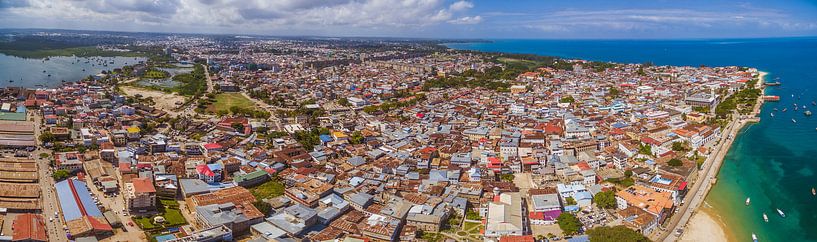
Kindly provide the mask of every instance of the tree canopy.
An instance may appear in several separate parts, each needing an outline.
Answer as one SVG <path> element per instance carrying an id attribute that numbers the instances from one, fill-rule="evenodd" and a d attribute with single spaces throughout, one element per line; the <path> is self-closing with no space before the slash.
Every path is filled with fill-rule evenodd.
<path id="1" fill-rule="evenodd" d="M 605 191 L 603 192 L 597 193 L 593 199 L 593 202 L 600 208 L 604 208 L 609 209 L 614 208 L 616 207 L 616 203 L 615 196 L 613 192 L 614 191 Z"/>
<path id="2" fill-rule="evenodd" d="M 682 166 L 683 164 L 683 163 L 680 159 L 674 158 L 668 161 L 668 163 L 669 166 L 677 167 L 678 166 Z"/>
<path id="3" fill-rule="evenodd" d="M 582 224 L 578 218 L 574 215 L 565 211 L 564 213 L 560 214 L 557 219 L 557 223 L 565 235 L 571 235 L 576 234 L 581 230 Z"/>
<path id="4" fill-rule="evenodd" d="M 645 242 L 651 241 L 646 237 L 639 233 L 622 225 L 618 226 L 612 227 L 603 226 L 594 228 L 587 231 L 588 237 L 591 242 L 618 242 L 622 241 Z"/>

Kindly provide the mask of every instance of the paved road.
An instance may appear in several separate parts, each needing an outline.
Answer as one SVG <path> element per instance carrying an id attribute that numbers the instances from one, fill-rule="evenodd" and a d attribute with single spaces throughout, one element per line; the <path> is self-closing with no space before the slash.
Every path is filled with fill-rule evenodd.
<path id="1" fill-rule="evenodd" d="M 51 151 L 43 148 L 40 148 L 31 154 L 34 159 L 36 159 L 38 166 L 39 184 L 42 188 L 41 199 L 42 197 L 43 214 L 46 224 L 49 241 L 67 241 L 67 240 L 64 230 L 64 221 L 62 221 L 62 216 L 55 216 L 55 212 L 59 213 L 60 211 L 58 200 L 55 189 L 54 181 L 51 176 L 50 159 Z M 40 115 L 37 115 L 32 111 L 30 115 L 35 124 L 35 132 L 37 138 L 42 131 Z M 41 153 L 45 153 L 49 154 L 49 158 L 45 159 L 39 159 Z"/>

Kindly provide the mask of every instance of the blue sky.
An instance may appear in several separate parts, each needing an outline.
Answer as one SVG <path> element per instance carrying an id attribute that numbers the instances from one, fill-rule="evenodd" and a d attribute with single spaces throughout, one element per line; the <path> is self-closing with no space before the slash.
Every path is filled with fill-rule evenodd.
<path id="1" fill-rule="evenodd" d="M 474 0 L 115 0 L 0 0 L 0 28 L 49 28 L 165 32 L 285 35 L 418 37 L 429 38 L 536 38 L 559 39 L 667 39 L 690 38 L 729 38 L 795 36 L 817 36 L 817 1 L 772 1 L 768 0 L 728 1 L 663 0 L 647 1 L 623 0 L 588 1 L 572 0 L 514 0 L 496 1 Z"/>

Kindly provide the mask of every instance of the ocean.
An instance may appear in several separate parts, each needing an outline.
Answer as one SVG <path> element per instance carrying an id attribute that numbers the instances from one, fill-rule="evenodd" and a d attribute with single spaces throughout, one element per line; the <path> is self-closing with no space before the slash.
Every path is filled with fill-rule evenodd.
<path id="1" fill-rule="evenodd" d="M 811 188 L 817 186 L 817 116 L 805 117 L 802 105 L 817 113 L 817 106 L 812 106 L 811 102 L 817 99 L 817 37 L 799 38 L 671 40 L 496 40 L 486 43 L 465 43 L 447 44 L 451 48 L 494 52 L 523 53 L 601 61 L 632 63 L 652 62 L 658 65 L 709 66 L 743 66 L 754 67 L 769 73 L 765 80 L 772 81 L 778 78 L 783 86 L 766 88 L 766 94 L 781 96 L 781 102 L 767 102 L 762 109 L 760 123 L 746 126 L 736 138 L 724 161 L 718 176 L 718 181 L 706 198 L 706 203 L 724 223 L 728 234 L 737 241 L 751 241 L 751 233 L 755 233 L 760 241 L 817 241 L 817 197 L 811 195 Z M 776 112 L 773 118 L 769 113 L 775 109 L 789 108 L 787 112 Z M 776 208 L 784 211 L 788 217 L 782 218 L 777 215 Z M 761 217 L 764 212 L 768 214 L 770 220 L 767 224 Z M 746 197 L 751 197 L 751 206 L 744 206 Z M 795 102 L 800 107 L 798 111 L 793 110 Z"/>
<path id="2" fill-rule="evenodd" d="M 0 87 L 8 87 L 8 86 L 33 88 L 38 87 L 55 87 L 60 85 L 62 81 L 71 82 L 80 80 L 90 75 L 95 75 L 104 70 L 110 70 L 121 67 L 127 64 L 132 65 L 145 60 L 145 58 L 123 57 L 51 57 L 49 60 L 17 57 L 0 54 Z M 107 66 L 102 65 L 103 61 Z M 111 60 L 115 63 L 110 64 Z"/>

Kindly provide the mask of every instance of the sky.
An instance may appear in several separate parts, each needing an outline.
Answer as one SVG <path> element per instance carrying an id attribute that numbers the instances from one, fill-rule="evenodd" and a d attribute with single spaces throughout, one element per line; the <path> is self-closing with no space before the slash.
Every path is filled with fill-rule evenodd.
<path id="1" fill-rule="evenodd" d="M 796 36 L 817 36 L 817 0 L 747 0 L 743 1 L 701 0 L 644 1 L 630 0 L 349 0 L 0 0 L 0 28 L 33 28 L 185 33 L 250 34 L 281 36 L 349 36 L 372 37 L 461 38 L 601 39 L 674 39 L 697 38 L 750 38 Z"/>

